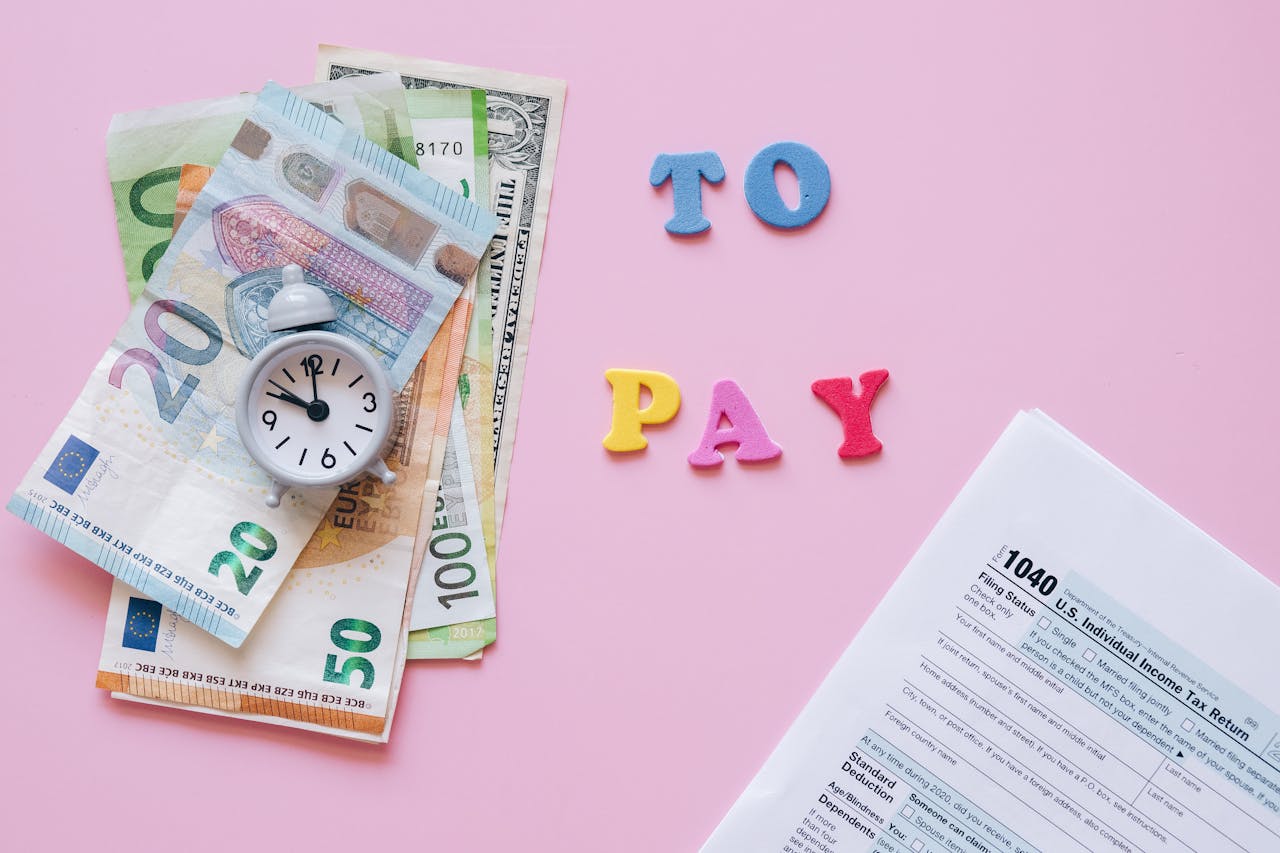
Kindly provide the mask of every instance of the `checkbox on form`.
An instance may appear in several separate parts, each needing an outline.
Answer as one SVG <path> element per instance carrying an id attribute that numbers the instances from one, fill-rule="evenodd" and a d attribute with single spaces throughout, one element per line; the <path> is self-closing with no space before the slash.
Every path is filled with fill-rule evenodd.
<path id="1" fill-rule="evenodd" d="M 1047 617 L 1041 617 L 1038 621 L 1038 625 L 1041 629 L 1046 630 L 1050 628 L 1051 622 Z"/>
<path id="2" fill-rule="evenodd" d="M 912 842 L 911 846 L 912 850 L 917 851 L 917 853 L 924 847 L 924 843 L 918 838 Z"/>
<path id="3" fill-rule="evenodd" d="M 1181 725 L 1181 728 L 1185 731 L 1189 732 L 1193 730 L 1195 725 L 1191 718 L 1186 718 Z"/>
<path id="4" fill-rule="evenodd" d="M 1091 662 L 1096 658 L 1096 653 L 1092 648 L 1088 648 L 1084 650 L 1082 657 L 1086 660 Z"/>
<path id="5" fill-rule="evenodd" d="M 914 813 L 914 809 L 910 806 L 904 806 L 901 811 L 901 815 L 905 818 L 910 818 Z"/>

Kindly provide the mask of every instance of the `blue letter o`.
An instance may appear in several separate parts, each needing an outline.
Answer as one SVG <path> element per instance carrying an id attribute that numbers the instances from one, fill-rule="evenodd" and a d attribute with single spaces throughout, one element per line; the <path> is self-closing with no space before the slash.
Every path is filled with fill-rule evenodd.
<path id="1" fill-rule="evenodd" d="M 780 228 L 793 229 L 808 225 L 823 211 L 830 197 L 831 186 L 828 166 L 818 153 L 808 146 L 794 142 L 778 142 L 764 148 L 752 160 L 747 169 L 744 183 L 747 202 L 757 217 L 767 224 Z M 800 204 L 794 209 L 788 207 L 779 193 L 774 176 L 774 169 L 779 162 L 790 167 L 797 176 L 800 193 Z"/>

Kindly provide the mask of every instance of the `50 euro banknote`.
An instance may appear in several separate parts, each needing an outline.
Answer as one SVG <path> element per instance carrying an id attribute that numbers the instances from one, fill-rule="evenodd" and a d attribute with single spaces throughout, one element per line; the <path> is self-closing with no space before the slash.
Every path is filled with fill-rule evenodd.
<path id="1" fill-rule="evenodd" d="M 433 499 L 439 449 L 444 440 L 475 288 L 469 283 L 403 393 L 406 416 L 388 463 L 399 477 L 391 488 L 370 477 L 344 486 L 300 556 L 281 591 L 249 641 L 235 650 L 198 630 L 178 614 L 116 582 L 112 591 L 96 685 L 119 698 L 293 727 L 370 742 L 388 741 L 404 666 L 408 625 L 421 545 L 416 538 L 421 506 Z"/>
<path id="2" fill-rule="evenodd" d="M 496 228 L 495 218 L 280 87 L 267 85 L 158 265 L 141 298 L 73 406 L 8 503 L 9 510 L 225 643 L 239 647 L 254 627 L 337 493 L 336 489 L 294 490 L 277 510 L 264 506 L 268 478 L 248 457 L 236 434 L 233 396 L 251 356 L 271 338 L 265 327 L 265 307 L 280 285 L 279 267 L 298 262 L 312 282 L 327 290 L 339 316 L 332 327 L 365 343 L 401 387 L 418 364 Z"/>

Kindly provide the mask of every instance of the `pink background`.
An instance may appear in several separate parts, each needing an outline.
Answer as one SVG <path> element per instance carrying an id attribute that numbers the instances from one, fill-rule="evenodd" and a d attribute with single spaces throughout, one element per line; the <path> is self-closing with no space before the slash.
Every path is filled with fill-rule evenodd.
<path id="1" fill-rule="evenodd" d="M 7 293 L 2 486 L 12 488 L 65 412 L 128 310 L 103 156 L 111 113 L 312 78 L 315 43 L 325 41 L 558 76 L 570 83 L 501 559 L 500 641 L 479 666 L 414 664 L 404 686 L 392 744 L 384 748 L 113 701 L 93 688 L 109 577 L 5 513 L 3 722 L 7 737 L 0 807 L 6 847 L 367 850 L 390 843 L 425 850 L 679 851 L 696 849 L 716 825 L 1017 408 L 1041 407 L 1270 577 L 1279 579 L 1276 343 L 1280 124 L 1276 96 L 1279 8 L 1269 3 L 847 3 L 807 15 L 800 4 L 645 2 L 282 4 L 250 3 L 27 4 L 7 33 L 1 162 Z M 771 231 L 749 213 L 741 179 L 752 154 L 782 138 L 807 142 L 829 162 L 835 189 L 826 213 L 799 234 Z M 683 461 L 699 438 L 714 380 L 740 381 L 785 453 L 779 464 L 698 474 Z M 599 445 L 609 421 L 608 367 L 663 369 L 680 381 L 686 405 L 643 454 L 614 460 Z M 710 235 L 682 241 L 665 234 L 671 190 L 653 191 L 645 178 L 658 152 L 718 150 L 729 178 L 705 193 Z M 856 465 L 838 461 L 839 421 L 808 391 L 811 380 L 882 367 L 892 375 L 873 412 L 884 455 Z"/>

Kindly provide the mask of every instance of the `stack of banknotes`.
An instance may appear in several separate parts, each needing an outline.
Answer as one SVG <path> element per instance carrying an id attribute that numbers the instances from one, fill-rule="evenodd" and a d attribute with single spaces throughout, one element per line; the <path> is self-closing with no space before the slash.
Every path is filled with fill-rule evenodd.
<path id="1" fill-rule="evenodd" d="M 497 554 L 565 94 L 562 81 L 338 47 L 320 46 L 315 83 L 288 90 L 269 82 L 262 91 L 114 116 L 107 138 L 108 170 L 133 309 L 72 408 L 11 498 L 9 510 L 115 575 L 96 684 L 118 698 L 295 727 L 380 743 L 388 739 L 406 659 L 478 659 L 496 637 Z M 387 461 L 398 477 L 392 486 L 370 477 L 333 489 L 294 489 L 274 511 L 263 503 L 269 480 L 248 456 L 236 433 L 234 394 L 250 360 L 268 341 L 264 312 L 286 263 L 299 264 L 341 303 L 335 329 L 364 341 L 387 368 L 402 404 L 402 422 Z M 418 257 L 395 244 L 394 223 L 400 216 L 425 217 L 440 236 Z M 432 264 L 436 243 L 459 247 L 480 262 L 465 283 Z M 355 192 L 385 207 L 354 221 L 350 200 Z"/>

